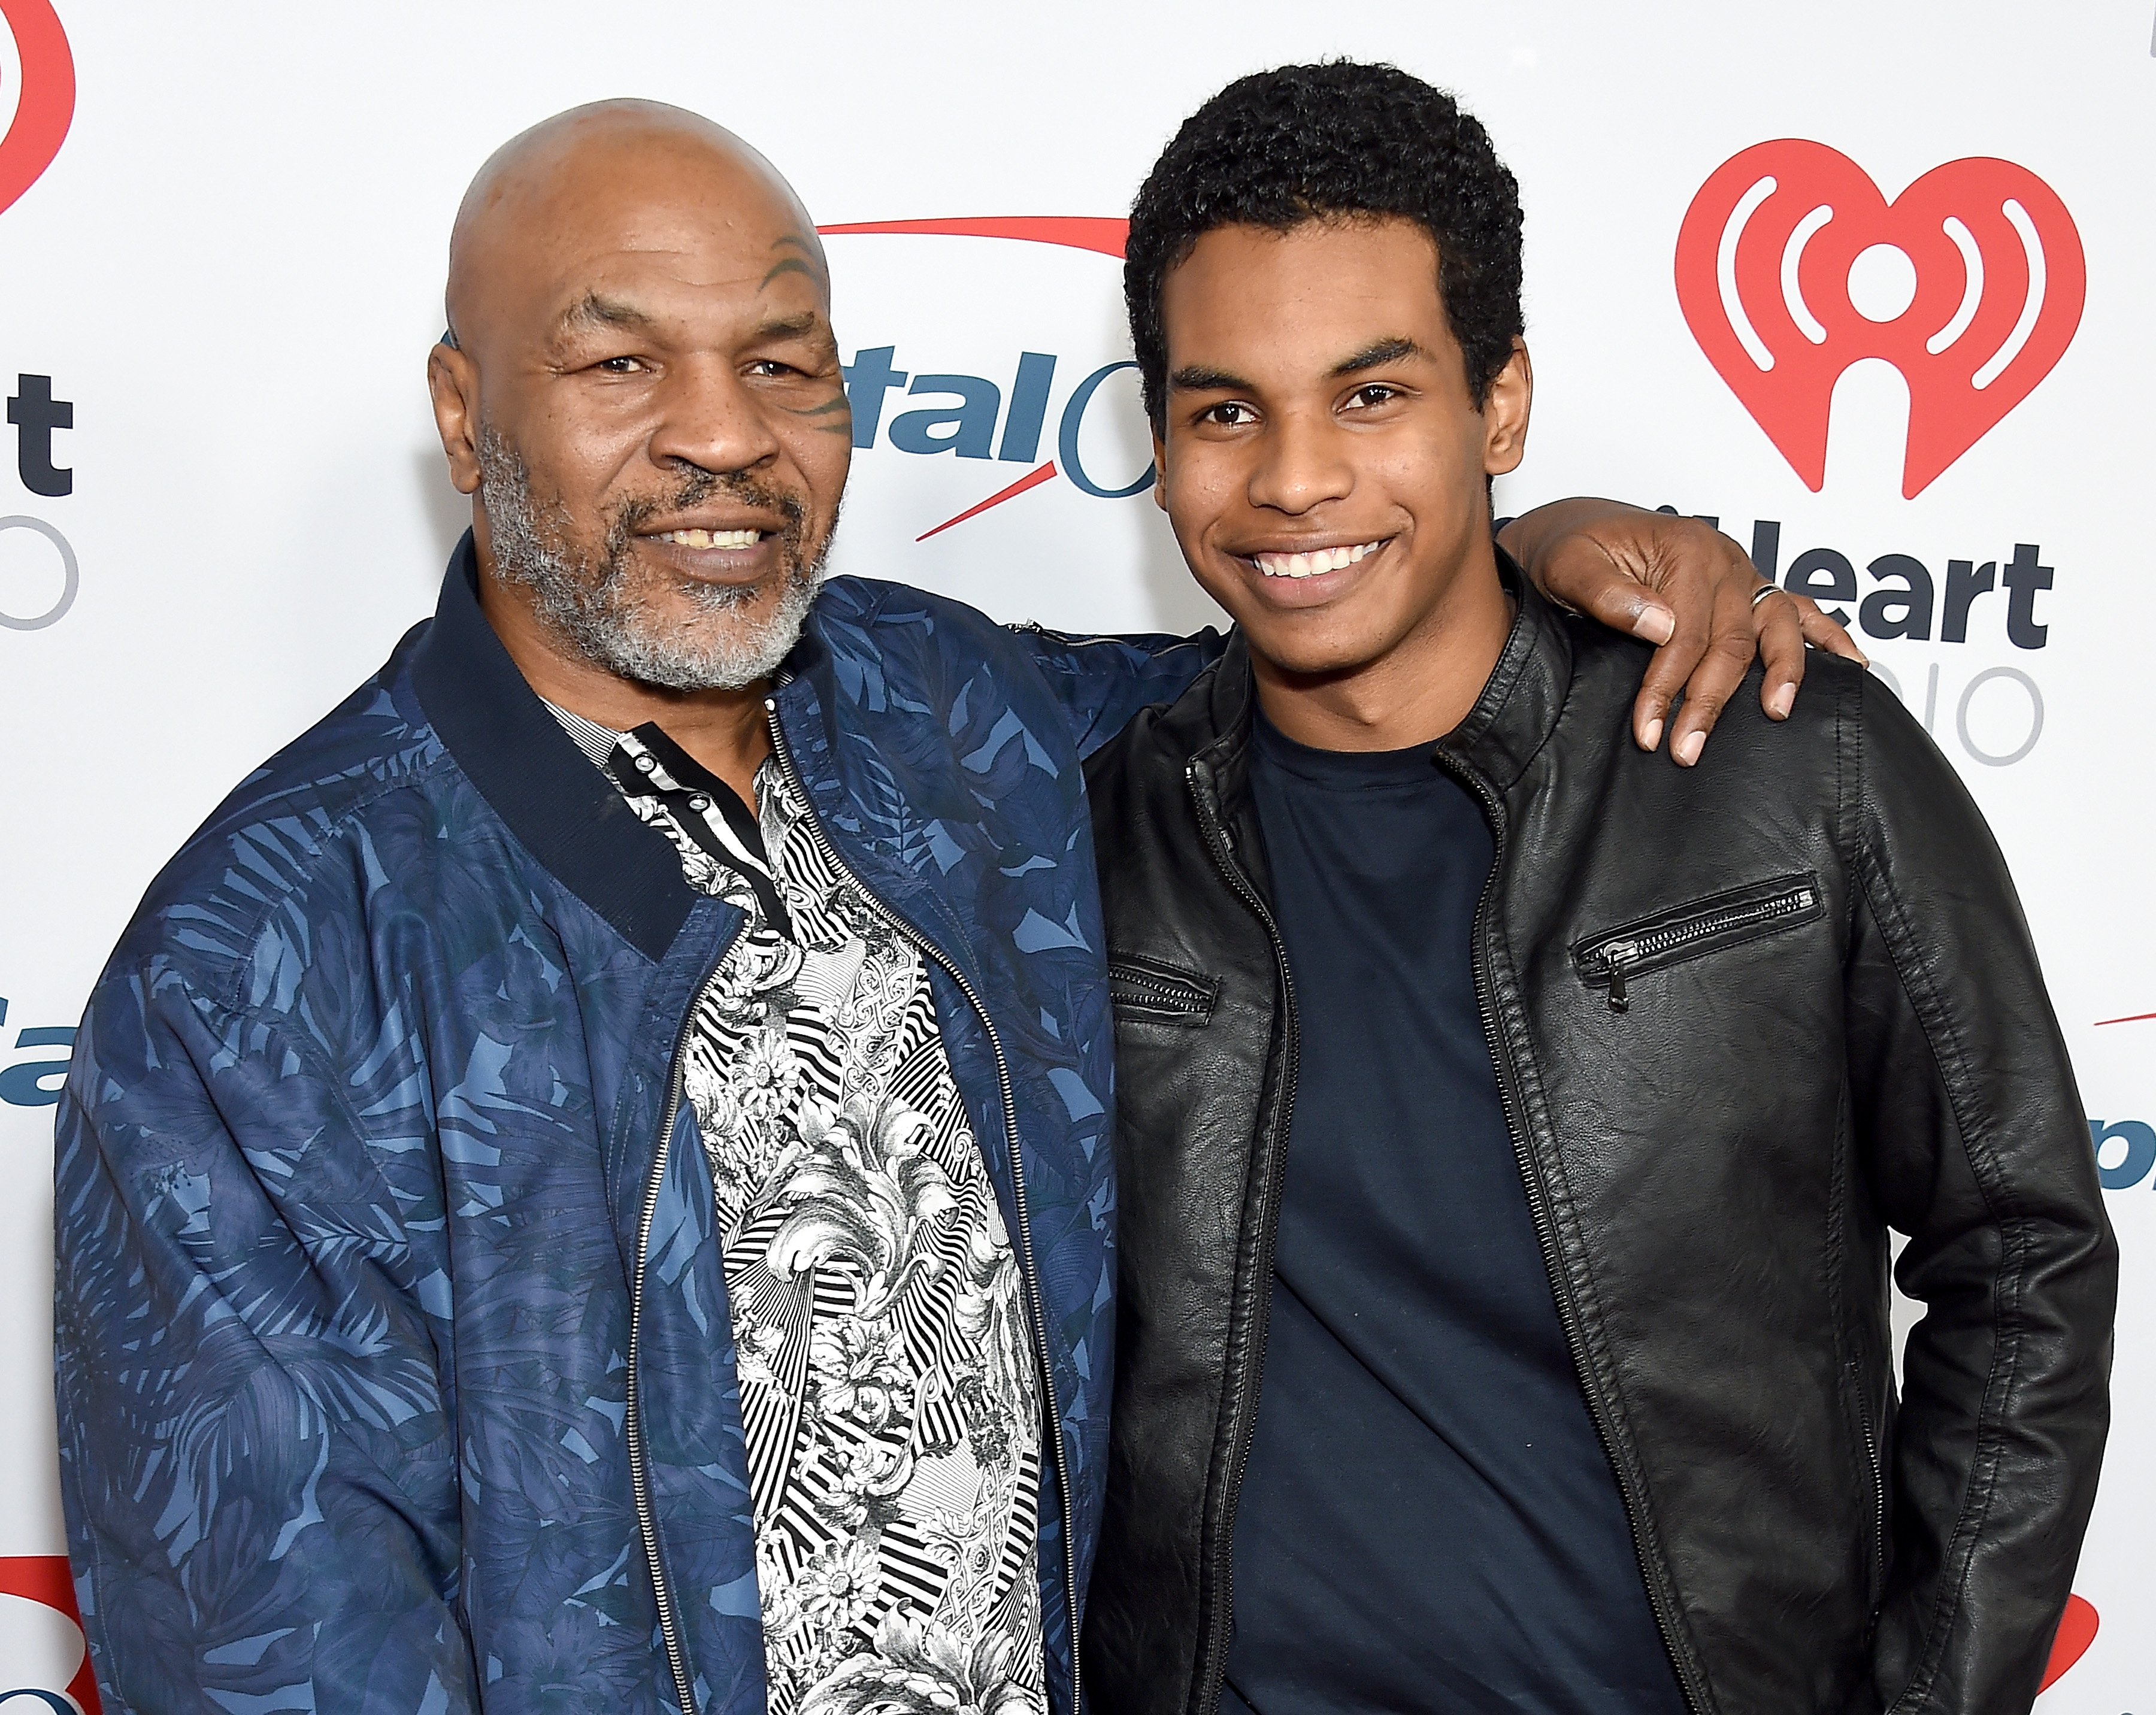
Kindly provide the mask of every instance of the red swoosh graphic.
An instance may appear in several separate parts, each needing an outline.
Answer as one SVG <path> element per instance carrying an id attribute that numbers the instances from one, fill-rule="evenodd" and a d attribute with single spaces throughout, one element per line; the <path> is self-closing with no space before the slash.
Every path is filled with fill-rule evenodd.
<path id="1" fill-rule="evenodd" d="M 1055 476 L 1058 471 L 1053 460 L 1041 465 L 1022 478 L 973 506 L 929 530 L 916 538 L 918 543 L 970 519 L 999 504 L 1024 493 Z"/>
<path id="2" fill-rule="evenodd" d="M 868 234 L 873 234 L 985 237 L 1034 242 L 1086 250 L 1121 259 L 1124 254 L 1129 222 L 1122 218 L 1074 216 L 1014 216 L 947 218 L 829 224 L 816 228 L 824 235 Z"/>
<path id="3" fill-rule="evenodd" d="M 2097 1027 L 2121 1023 L 2156 1020 L 2156 1012 L 2097 1021 Z"/>

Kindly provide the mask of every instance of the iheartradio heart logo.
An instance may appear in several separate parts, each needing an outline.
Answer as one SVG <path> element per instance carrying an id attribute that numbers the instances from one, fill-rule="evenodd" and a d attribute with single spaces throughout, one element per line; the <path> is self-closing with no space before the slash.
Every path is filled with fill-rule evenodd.
<path id="1" fill-rule="evenodd" d="M 1919 494 L 2028 395 L 2067 350 L 2083 309 L 2087 270 L 2079 234 L 2065 205 L 2044 182 L 2020 165 L 1987 157 L 1958 159 L 1930 170 L 1889 203 L 1865 171 L 1840 152 L 1811 140 L 1782 139 L 1748 147 L 1715 170 L 1694 198 L 1681 225 L 1675 277 L 1681 309 L 1701 349 L 1809 489 L 1823 486 L 1833 387 L 1851 363 L 1882 357 L 1905 378 L 1910 402 L 1902 494 Z"/>
<path id="2" fill-rule="evenodd" d="M 0 212 L 8 208 L 38 178 L 54 159 L 69 127 L 74 107 L 75 87 L 74 62 L 64 32 L 49 0 L 0 0 Z"/>

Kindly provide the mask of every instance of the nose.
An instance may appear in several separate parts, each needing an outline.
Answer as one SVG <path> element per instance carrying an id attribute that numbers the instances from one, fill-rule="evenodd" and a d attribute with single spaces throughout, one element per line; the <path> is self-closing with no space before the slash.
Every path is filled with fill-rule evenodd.
<path id="1" fill-rule="evenodd" d="M 1340 442 L 1341 432 L 1327 412 L 1289 412 L 1275 418 L 1263 437 L 1260 454 L 1250 473 L 1249 498 L 1254 506 L 1299 516 L 1327 501 L 1344 497 L 1353 487 L 1353 469 Z"/>
<path id="2" fill-rule="evenodd" d="M 649 456 L 660 465 L 685 464 L 718 473 L 747 472 L 771 464 L 779 454 L 783 444 L 766 414 L 765 406 L 727 362 L 715 356 L 702 356 L 682 363 L 670 377 L 663 394 L 660 418 L 649 442 Z"/>

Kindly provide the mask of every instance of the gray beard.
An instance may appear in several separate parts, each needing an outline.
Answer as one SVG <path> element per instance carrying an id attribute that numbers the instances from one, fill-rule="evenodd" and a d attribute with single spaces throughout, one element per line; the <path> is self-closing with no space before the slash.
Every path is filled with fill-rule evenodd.
<path id="1" fill-rule="evenodd" d="M 789 521 L 780 541 L 785 580 L 773 611 L 759 623 L 742 612 L 762 593 L 757 588 L 683 582 L 675 587 L 700 611 L 685 620 L 664 616 L 630 586 L 636 526 L 660 509 L 658 501 L 629 501 L 610 520 L 603 549 L 598 555 L 580 554 L 569 542 L 562 507 L 536 498 L 525 460 L 490 424 L 484 424 L 476 441 L 480 490 L 496 573 L 531 593 L 539 622 L 577 655 L 618 676 L 644 685 L 684 691 L 742 689 L 770 677 L 798 642 L 819 585 L 829 537 L 811 557 L 804 552 L 802 508 L 796 500 L 763 490 L 742 478 L 695 472 L 668 502 L 675 511 L 694 506 L 716 488 L 782 511 Z"/>

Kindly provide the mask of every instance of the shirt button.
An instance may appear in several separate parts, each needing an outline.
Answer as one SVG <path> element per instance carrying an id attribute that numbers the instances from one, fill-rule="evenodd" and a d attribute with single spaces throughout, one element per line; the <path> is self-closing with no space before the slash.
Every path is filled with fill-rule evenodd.
<path id="1" fill-rule="evenodd" d="M 700 813 L 708 810 L 711 807 L 711 801 L 707 796 L 698 794 L 690 798 L 690 804 L 691 809 Z"/>
<path id="2" fill-rule="evenodd" d="M 655 759 L 649 754 L 639 754 L 634 757 L 635 765 L 639 770 L 647 773 L 652 771 L 655 766 Z"/>

